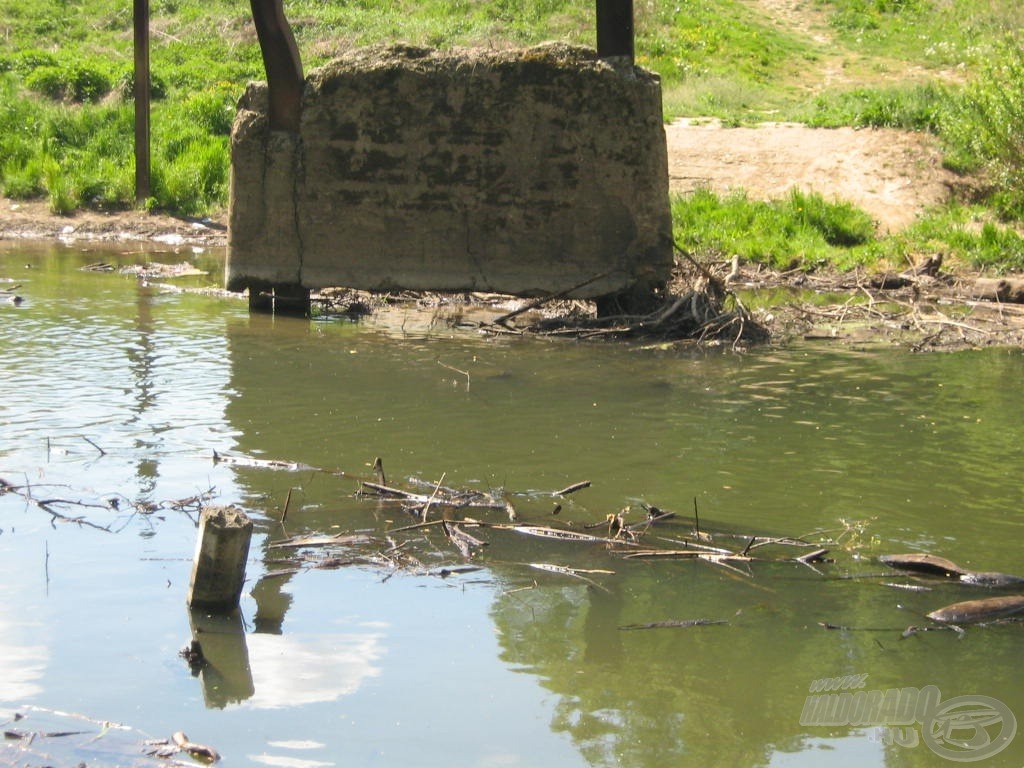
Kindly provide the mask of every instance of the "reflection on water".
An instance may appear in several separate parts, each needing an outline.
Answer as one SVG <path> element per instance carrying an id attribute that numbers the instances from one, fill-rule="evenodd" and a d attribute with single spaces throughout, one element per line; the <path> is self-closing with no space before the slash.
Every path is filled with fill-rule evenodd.
<path id="1" fill-rule="evenodd" d="M 26 302 L 0 308 L 0 369 L 0 477 L 22 490 L 0 494 L 0 559 L 7 597 L 0 633 L 0 707 L 31 703 L 127 722 L 159 735 L 181 729 L 238 760 L 267 765 L 810 765 L 825 754 L 830 765 L 936 765 L 930 750 L 885 744 L 871 728 L 801 726 L 800 715 L 814 679 L 865 673 L 868 689 L 936 685 L 945 698 L 976 693 L 997 699 L 1024 718 L 1019 670 L 1022 625 L 899 637 L 929 610 L 977 594 L 947 583 L 926 592 L 896 590 L 874 576 L 880 552 L 931 550 L 975 569 L 1020 572 L 1022 383 L 1024 360 L 1017 350 L 930 356 L 801 347 L 740 355 L 655 352 L 626 347 L 480 338 L 406 308 L 361 324 L 248 316 L 244 303 L 166 291 L 132 277 L 79 271 L 98 255 L 48 249 L 0 252 L 0 278 L 17 276 Z M 463 560 L 436 528 L 386 541 L 418 557 L 423 570 L 392 568 L 386 559 L 327 571 L 268 542 L 303 533 L 385 533 L 412 520 L 400 507 L 353 498 L 358 481 L 326 472 L 289 472 L 215 464 L 213 450 L 292 461 L 359 475 L 380 455 L 395 484 L 407 477 L 508 493 L 525 519 L 551 521 L 551 491 L 585 479 L 594 485 L 565 499 L 559 519 L 583 526 L 630 506 L 629 523 L 640 519 L 642 502 L 683 513 L 650 534 L 677 540 L 690 535 L 695 505 L 706 531 L 731 532 L 726 544 L 740 550 L 749 534 L 831 536 L 836 563 L 812 569 L 793 562 L 755 562 L 733 571 L 707 562 L 627 560 L 597 548 L 486 531 L 476 573 L 429 575 Z M 240 503 L 256 518 L 256 533 L 241 614 L 226 621 L 194 615 L 183 606 L 196 525 L 191 513 L 160 503 L 212 489 L 221 503 Z M 528 567 L 538 562 L 614 571 L 591 584 Z M 176 653 L 195 636 L 210 662 L 194 677 Z M 35 501 L 56 497 L 94 528 L 50 517 Z M 727 623 L 624 631 L 624 626 L 695 618 Z M 1024 738 L 985 764 L 1020 765 Z"/>
<path id="2" fill-rule="evenodd" d="M 4 698 L 11 700 L 29 700 L 39 695 L 44 690 L 39 683 L 44 675 L 49 654 L 46 645 L 40 644 L 38 636 L 42 628 L 38 626 L 21 624 L 14 621 L 8 616 L 0 616 L 0 677 L 3 681 Z"/>
<path id="3" fill-rule="evenodd" d="M 381 633 L 358 634 L 322 634 L 310 637 L 283 635 L 251 634 L 247 641 L 255 688 L 255 695 L 245 703 L 249 706 L 265 709 L 292 707 L 315 703 L 332 702 L 358 691 L 366 680 L 381 675 L 381 668 L 376 664 L 384 654 Z"/>

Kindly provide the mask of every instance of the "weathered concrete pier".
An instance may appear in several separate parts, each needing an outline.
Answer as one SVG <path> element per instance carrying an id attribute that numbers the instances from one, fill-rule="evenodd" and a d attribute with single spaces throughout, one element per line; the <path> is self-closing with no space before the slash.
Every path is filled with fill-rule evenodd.
<path id="1" fill-rule="evenodd" d="M 574 297 L 638 295 L 655 291 L 668 277 L 672 263 L 667 161 L 659 77 L 633 64 L 630 56 L 602 59 L 590 49 L 555 43 L 516 51 L 441 51 L 398 45 L 356 50 L 306 76 L 294 131 L 271 127 L 267 85 L 252 84 L 242 99 L 232 135 L 232 180 L 227 284 L 234 289 L 249 288 L 251 297 L 270 288 L 279 297 L 302 297 L 306 290 L 335 285 L 372 290 L 486 291 L 534 297 L 571 290 Z"/>

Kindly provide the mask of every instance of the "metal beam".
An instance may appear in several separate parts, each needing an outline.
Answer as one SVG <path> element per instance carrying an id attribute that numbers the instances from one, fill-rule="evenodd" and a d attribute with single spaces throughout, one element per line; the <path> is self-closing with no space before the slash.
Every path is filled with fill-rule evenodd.
<path id="1" fill-rule="evenodd" d="M 302 93 L 304 82 L 299 52 L 290 26 L 283 12 L 283 0 L 251 0 L 252 11 L 267 77 L 269 96 L 269 121 L 271 130 L 284 131 L 295 134 L 299 133 Z"/>
<path id="2" fill-rule="evenodd" d="M 150 74 L 149 51 L 149 0 L 133 0 L 134 52 L 134 140 L 136 205 L 141 208 L 145 205 L 150 196 L 151 177 L 150 156 Z"/>
<path id="3" fill-rule="evenodd" d="M 630 64 L 634 63 L 634 20 L 632 0 L 596 0 L 597 52 L 600 58 L 626 58 Z"/>

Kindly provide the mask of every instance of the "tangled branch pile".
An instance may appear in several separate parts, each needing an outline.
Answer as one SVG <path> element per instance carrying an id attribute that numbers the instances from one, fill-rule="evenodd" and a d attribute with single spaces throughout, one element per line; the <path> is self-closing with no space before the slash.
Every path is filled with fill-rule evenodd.
<path id="1" fill-rule="evenodd" d="M 623 313 L 614 314 L 600 313 L 583 302 L 564 302 L 555 313 L 518 325 L 512 321 L 531 310 L 536 310 L 558 298 L 554 296 L 536 300 L 520 308 L 499 317 L 482 327 L 484 332 L 540 335 L 584 339 L 638 339 L 658 341 L 689 341 L 712 344 L 727 343 L 734 347 L 768 340 L 768 330 L 755 319 L 734 293 L 728 290 L 724 281 L 683 252 L 684 261 L 677 263 L 677 279 L 672 282 L 678 290 L 666 293 L 652 310 L 641 314 Z"/>

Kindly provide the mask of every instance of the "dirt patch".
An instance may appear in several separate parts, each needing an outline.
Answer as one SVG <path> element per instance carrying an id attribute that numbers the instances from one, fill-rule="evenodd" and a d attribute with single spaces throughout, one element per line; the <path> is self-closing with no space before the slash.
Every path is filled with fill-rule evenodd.
<path id="1" fill-rule="evenodd" d="M 175 217 L 163 214 L 140 211 L 101 212 L 84 210 L 67 216 L 58 216 L 51 213 L 46 202 L 36 201 L 13 201 L 0 196 L 0 240 L 61 240 L 79 243 L 126 243 L 146 241 L 172 246 L 191 245 L 210 247 L 227 245 L 226 213 L 203 218 Z"/>
<path id="2" fill-rule="evenodd" d="M 774 123 L 756 127 L 724 128 L 715 120 L 681 120 L 666 126 L 669 161 L 670 189 L 681 194 L 703 187 L 720 194 L 743 189 L 751 199 L 766 200 L 783 197 L 792 189 L 821 193 L 826 199 L 850 202 L 868 212 L 876 220 L 880 233 L 899 231 L 914 222 L 924 211 L 947 202 L 959 178 L 941 166 L 941 153 L 933 136 L 894 130 L 841 128 L 837 129 L 816 129 L 797 124 Z"/>

